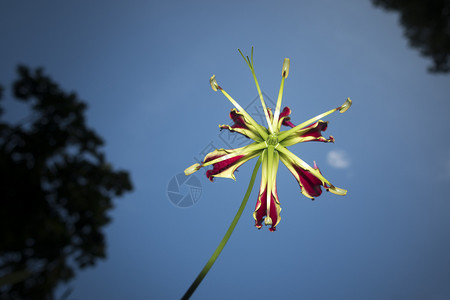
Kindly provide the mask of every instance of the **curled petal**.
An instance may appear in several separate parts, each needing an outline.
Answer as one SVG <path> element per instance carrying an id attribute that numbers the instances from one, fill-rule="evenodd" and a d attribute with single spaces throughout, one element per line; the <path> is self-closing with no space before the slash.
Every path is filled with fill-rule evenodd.
<path id="1" fill-rule="evenodd" d="M 331 142 L 335 141 L 331 135 L 328 139 L 322 136 L 322 131 L 325 131 L 327 129 L 328 123 L 320 120 L 304 128 L 292 131 L 289 136 L 288 136 L 280 143 L 284 146 L 290 146 L 298 143 L 310 141 Z"/>
<path id="2" fill-rule="evenodd" d="M 258 132 L 258 131 L 254 125 L 248 121 L 244 114 L 240 113 L 237 109 L 233 108 L 230 112 L 230 118 L 233 120 L 234 124 L 230 126 L 231 125 L 218 125 L 222 129 L 227 129 L 233 132 L 237 132 L 253 140 L 258 142 L 262 142 L 263 140 Z M 260 125 L 255 125 L 258 126 Z"/>
<path id="3" fill-rule="evenodd" d="M 238 167 L 247 161 L 261 154 L 261 148 L 265 147 L 264 143 L 254 143 L 247 146 L 241 148 L 226 150 L 228 149 L 218 149 L 206 155 L 203 162 L 202 166 L 212 165 L 213 169 L 207 171 L 206 175 L 211 182 L 214 177 L 219 177 L 235 179 L 234 173 Z"/>
<path id="4" fill-rule="evenodd" d="M 282 111 L 280 114 L 278 128 L 281 128 L 281 125 L 288 126 L 292 128 L 296 126 L 294 124 L 290 122 L 290 118 L 291 110 L 290 108 L 286 106 Z"/>
<path id="5" fill-rule="evenodd" d="M 296 126 L 294 124 L 290 122 L 290 118 L 291 110 L 288 106 L 284 107 L 281 113 L 280 113 L 277 125 L 277 131 L 280 131 L 281 125 L 286 126 L 288 126 L 292 128 Z M 267 109 L 269 116 L 271 122 L 273 122 L 273 114 L 270 108 L 267 108 Z"/>
<path id="6" fill-rule="evenodd" d="M 282 146 L 278 148 L 280 151 L 280 159 L 294 176 L 300 185 L 302 194 L 309 198 L 313 199 L 321 195 L 322 191 L 321 187 L 323 186 L 325 189 L 339 195 L 345 195 L 347 191 L 343 189 L 338 188 L 334 186 L 327 180 L 323 177 L 318 167 L 314 162 L 314 167 L 310 166 L 291 152 Z"/>

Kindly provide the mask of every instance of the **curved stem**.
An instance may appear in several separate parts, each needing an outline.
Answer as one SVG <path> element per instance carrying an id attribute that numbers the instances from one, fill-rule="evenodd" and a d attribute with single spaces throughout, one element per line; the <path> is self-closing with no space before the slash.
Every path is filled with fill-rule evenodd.
<path id="1" fill-rule="evenodd" d="M 261 156 L 257 162 L 253 171 L 252 175 L 247 191 L 241 204 L 231 224 L 222 240 L 208 261 L 195 280 L 191 285 L 182 298 L 182 300 L 186 300 L 190 298 L 195 291 L 198 286 L 206 275 L 216 260 L 225 246 L 234 230 L 242 214 L 252 190 L 254 183 L 259 167 L 261 163 Z"/>

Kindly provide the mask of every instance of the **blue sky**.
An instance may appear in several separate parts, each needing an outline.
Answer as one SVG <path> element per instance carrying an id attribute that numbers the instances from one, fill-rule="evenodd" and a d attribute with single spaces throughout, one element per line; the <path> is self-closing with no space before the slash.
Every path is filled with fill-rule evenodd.
<path id="1" fill-rule="evenodd" d="M 278 171 L 278 193 L 282 206 L 281 221 L 275 233 L 255 229 L 252 215 L 259 186 L 259 177 L 244 213 L 228 244 L 192 299 L 249 299 L 258 298 L 299 299 L 448 299 L 450 295 L 450 223 L 447 187 L 450 183 L 449 97 L 450 93 L 449 75 L 430 75 L 425 71 L 430 62 L 408 46 L 398 22 L 398 15 L 375 8 L 368 1 L 131 1 L 114 3 L 109 1 L 1 1 L 0 6 L 0 83 L 6 87 L 15 77 L 16 64 L 41 67 L 66 90 L 74 90 L 88 105 L 87 122 L 107 141 L 104 150 L 115 167 L 129 170 L 135 186 L 134 192 L 116 200 L 112 223 L 105 229 L 108 245 L 108 257 L 94 268 L 83 271 L 68 285 L 74 288 L 71 299 L 177 299 L 182 296 L 220 241 L 239 206 L 248 184 L 255 160 L 245 164 L 236 175 L 237 181 L 218 178 L 211 184 L 200 171 L 196 174 L 202 186 L 201 198 L 190 208 L 178 208 L 168 200 L 167 187 L 171 178 L 190 166 L 211 141 L 222 147 L 217 125 L 227 123 L 231 105 L 224 96 L 211 90 L 208 80 L 214 73 L 223 88 L 243 106 L 251 105 L 257 94 L 251 75 L 237 48 L 248 54 L 253 45 L 255 69 L 263 91 L 273 100 L 277 96 L 283 59 L 289 56 L 291 64 L 282 104 L 290 106 L 295 124 L 342 104 L 350 96 L 354 106 L 344 114 L 333 114 L 324 119 L 330 121 L 326 135 L 334 135 L 335 144 L 312 143 L 295 145 L 289 149 L 308 163 L 317 162 L 325 177 L 337 186 L 349 190 L 345 198 L 326 192 L 313 202 L 301 195 L 297 182 L 283 165 Z M 23 107 L 5 99 L 6 118 L 17 119 L 24 113 Z"/>

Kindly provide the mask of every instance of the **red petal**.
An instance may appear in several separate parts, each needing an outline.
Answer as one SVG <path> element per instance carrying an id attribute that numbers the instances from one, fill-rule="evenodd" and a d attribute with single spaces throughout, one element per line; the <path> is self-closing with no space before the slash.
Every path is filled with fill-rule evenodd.
<path id="1" fill-rule="evenodd" d="M 325 142 L 334 142 L 334 139 L 331 135 L 328 139 L 322 136 L 322 131 L 325 131 L 327 129 L 328 123 L 320 120 L 306 127 L 299 129 L 297 129 L 293 132 L 290 135 L 280 142 L 284 146 L 290 146 L 302 142 L 316 141 Z"/>
<path id="2" fill-rule="evenodd" d="M 263 192 L 263 193 L 258 196 L 258 198 L 255 209 L 255 225 L 259 230 L 262 226 L 263 218 L 266 214 L 267 207 L 266 202 L 267 201 L 261 201 L 261 199 L 266 199 L 267 190 L 265 188 Z"/>
<path id="3" fill-rule="evenodd" d="M 211 182 L 213 181 L 213 176 L 220 173 L 229 168 L 239 161 L 239 160 L 245 156 L 246 155 L 237 155 L 237 156 L 218 162 L 214 164 L 213 165 L 213 169 L 206 172 L 206 175 Z M 205 160 L 204 163 L 208 162 L 228 154 L 226 153 L 227 154 L 212 156 Z"/>
<path id="4" fill-rule="evenodd" d="M 300 136 L 301 137 L 311 137 L 318 138 L 322 137 L 321 131 L 326 131 L 328 124 L 328 122 L 318 121 L 308 126 L 303 128 L 304 129 L 311 128 L 311 130 L 309 130 Z"/>
<path id="5" fill-rule="evenodd" d="M 243 114 L 233 108 L 230 112 L 230 117 L 233 121 L 233 125 L 218 125 L 222 129 L 227 129 L 233 132 L 239 133 L 255 141 L 261 142 L 263 140 L 255 126 L 261 127 L 261 129 L 266 130 L 257 124 L 253 125 L 246 120 Z"/>
<path id="6" fill-rule="evenodd" d="M 322 184 L 321 180 L 308 171 L 301 168 L 297 165 L 293 165 L 294 168 L 297 174 L 300 181 L 301 186 L 306 190 L 304 191 L 312 197 L 315 197 L 320 196 L 322 192 L 321 188 Z"/>
<path id="7" fill-rule="evenodd" d="M 290 118 L 291 110 L 288 106 L 284 107 L 282 112 L 280 113 L 279 118 L 279 119 L 284 121 L 282 121 L 282 125 L 292 127 L 292 128 L 296 126 L 294 124 L 290 122 Z"/>
<path id="8" fill-rule="evenodd" d="M 259 196 L 256 204 L 254 216 L 255 220 L 255 225 L 259 230 L 262 226 L 262 223 L 267 215 L 267 187 L 264 187 L 263 192 Z M 276 225 L 278 222 L 278 217 L 279 217 L 278 213 L 279 203 L 277 197 L 274 195 L 277 195 L 276 187 L 274 187 L 274 191 L 272 193 L 270 203 L 270 213 L 269 215 L 272 221 L 272 226 L 268 229 L 272 232 L 276 230 Z"/>
<path id="9" fill-rule="evenodd" d="M 230 112 L 230 118 L 233 120 L 234 124 L 230 127 L 233 128 L 239 128 L 248 129 L 243 116 L 238 114 L 236 110 L 234 109 L 233 108 Z"/>

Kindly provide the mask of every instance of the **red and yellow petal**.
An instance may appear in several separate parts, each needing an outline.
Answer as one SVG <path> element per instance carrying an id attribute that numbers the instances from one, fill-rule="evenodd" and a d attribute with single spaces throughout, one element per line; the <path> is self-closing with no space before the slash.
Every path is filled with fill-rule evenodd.
<path id="1" fill-rule="evenodd" d="M 227 129 L 234 132 L 237 132 L 257 142 L 261 142 L 264 140 L 259 133 L 257 128 L 254 126 L 260 126 L 259 130 L 268 131 L 258 124 L 253 124 L 247 120 L 244 114 L 238 111 L 237 109 L 233 108 L 230 112 L 230 118 L 234 121 L 233 125 L 218 125 L 222 129 Z"/>
<path id="2" fill-rule="evenodd" d="M 267 189 L 266 186 L 260 194 L 259 194 L 255 209 L 253 216 L 255 220 L 255 225 L 259 230 L 262 226 L 262 222 L 267 219 L 267 203 L 266 199 L 267 195 Z M 269 215 L 270 219 L 270 224 L 265 225 L 272 225 L 269 229 L 271 232 L 275 231 L 277 226 L 281 219 L 280 214 L 281 209 L 277 194 L 276 195 L 276 189 L 272 193 L 270 201 L 270 211 Z"/>
<path id="3" fill-rule="evenodd" d="M 279 223 L 281 219 L 280 215 L 281 209 L 276 187 L 276 176 L 279 160 L 279 155 L 275 150 L 273 153 L 273 158 L 269 160 L 268 150 L 264 150 L 262 155 L 263 159 L 262 170 L 262 177 L 260 189 L 255 209 L 253 216 L 255 220 L 255 225 L 259 230 L 262 226 L 262 222 L 264 221 L 265 225 L 272 225 L 269 229 L 272 232 L 276 230 L 276 227 Z"/>
<path id="4" fill-rule="evenodd" d="M 241 148 L 233 149 L 217 149 L 210 153 L 205 156 L 203 163 L 201 167 L 212 165 L 213 167 L 212 169 L 207 171 L 206 175 L 211 182 L 214 177 L 219 177 L 235 179 L 234 173 L 238 167 L 247 161 L 261 154 L 262 148 L 265 148 L 265 143 L 254 143 Z"/>
<path id="5" fill-rule="evenodd" d="M 323 186 L 326 190 L 339 195 L 344 195 L 348 192 L 343 189 L 337 188 L 324 178 L 316 164 L 312 167 L 296 156 L 291 152 L 282 146 L 279 146 L 278 148 L 280 152 L 280 159 L 294 176 L 299 184 L 300 185 L 302 194 L 309 198 L 313 199 L 321 195 L 322 191 Z"/>
<path id="6" fill-rule="evenodd" d="M 301 192 L 307 197 L 313 199 L 321 195 L 322 191 L 321 187 L 326 185 L 322 181 L 309 171 L 304 169 L 297 164 L 293 164 L 288 168 L 294 176 L 298 182 L 301 188 Z M 283 163 L 287 165 L 286 161 L 282 159 Z"/>
<path id="7" fill-rule="evenodd" d="M 279 143 L 285 147 L 293 145 L 298 143 L 311 141 L 330 142 L 334 142 L 334 139 L 331 135 L 328 139 L 322 136 L 322 132 L 327 129 L 328 123 L 320 120 L 308 126 L 298 130 L 293 131 L 293 132 Z"/>
<path id="8" fill-rule="evenodd" d="M 278 124 L 278 129 L 282 128 L 281 127 L 281 125 L 286 126 L 288 126 L 292 128 L 296 126 L 290 121 L 291 108 L 287 107 L 287 106 L 280 112 Z"/>

